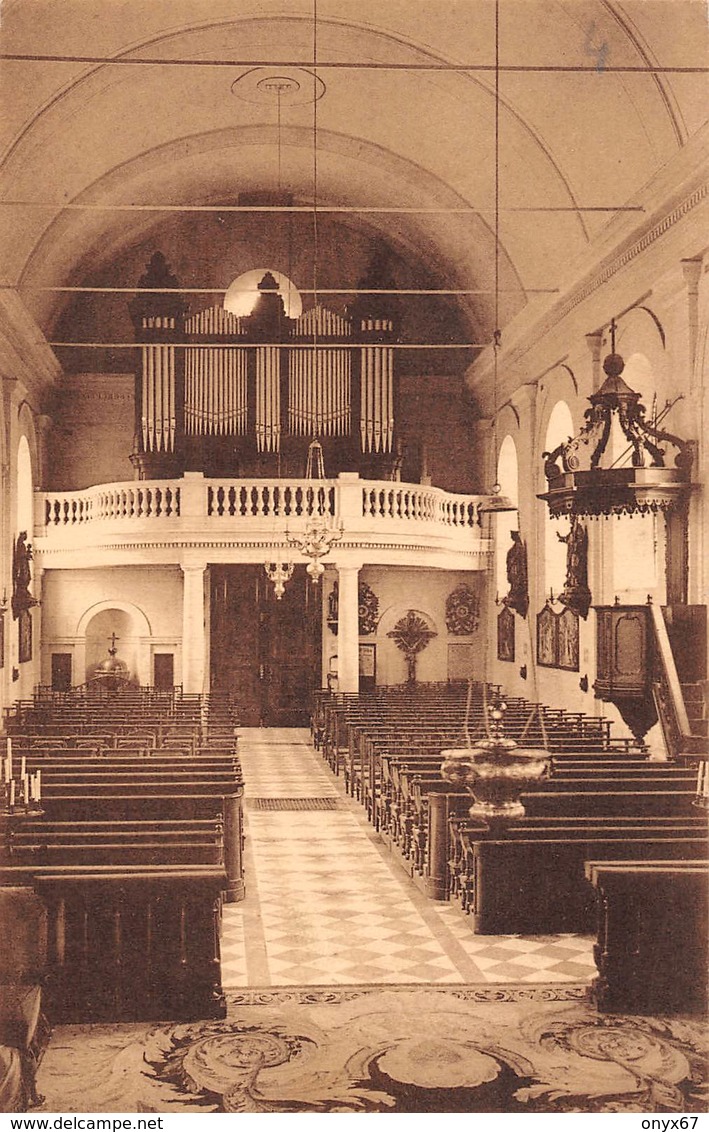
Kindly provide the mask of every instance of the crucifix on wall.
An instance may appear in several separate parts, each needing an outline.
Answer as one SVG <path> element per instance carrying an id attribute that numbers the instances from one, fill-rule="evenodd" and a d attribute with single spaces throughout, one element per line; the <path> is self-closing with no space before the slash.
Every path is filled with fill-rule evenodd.
<path id="1" fill-rule="evenodd" d="M 398 648 L 404 653 L 407 665 L 407 682 L 411 684 L 416 683 L 416 664 L 418 654 L 429 645 L 429 641 L 438 634 L 429 628 L 424 619 L 413 610 L 409 610 L 387 635 L 394 640 Z"/>

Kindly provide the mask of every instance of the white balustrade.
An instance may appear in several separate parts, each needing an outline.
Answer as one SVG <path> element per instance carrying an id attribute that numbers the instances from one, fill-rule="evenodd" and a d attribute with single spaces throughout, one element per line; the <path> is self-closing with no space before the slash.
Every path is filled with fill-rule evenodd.
<path id="1" fill-rule="evenodd" d="M 180 485 L 175 481 L 140 481 L 136 483 L 101 485 L 83 491 L 45 494 L 45 526 L 49 529 L 57 527 L 69 527 L 101 521 L 132 520 L 139 521 L 165 519 L 180 516 Z"/>
<path id="2" fill-rule="evenodd" d="M 441 523 L 449 526 L 470 528 L 477 524 L 477 507 L 480 501 L 478 497 L 451 494 L 437 488 L 399 483 L 363 481 L 361 485 L 362 497 L 362 511 L 364 519 L 387 520 L 393 519 L 407 521 Z"/>
<path id="3" fill-rule="evenodd" d="M 222 517 L 248 519 L 274 519 L 305 518 L 317 516 L 335 517 L 335 481 L 306 479 L 295 480 L 283 479 L 206 481 L 206 514 L 210 517 Z"/>
<path id="4" fill-rule="evenodd" d="M 326 518 L 362 547 L 374 540 L 380 548 L 390 539 L 395 549 L 403 538 L 425 548 L 428 539 L 432 548 L 447 549 L 454 554 L 487 553 L 476 521 L 481 497 L 451 494 L 437 487 L 396 482 L 363 480 L 355 473 L 343 473 L 335 479 L 206 479 L 199 473 L 187 473 L 179 480 L 139 481 L 98 485 L 81 491 L 37 493 L 37 523 L 35 534 L 39 551 L 54 548 L 75 553 L 83 547 L 119 547 L 138 538 L 151 538 L 157 524 L 161 524 L 161 539 L 174 538 L 182 548 L 206 535 L 240 537 L 247 542 L 254 534 L 277 533 L 314 518 Z"/>

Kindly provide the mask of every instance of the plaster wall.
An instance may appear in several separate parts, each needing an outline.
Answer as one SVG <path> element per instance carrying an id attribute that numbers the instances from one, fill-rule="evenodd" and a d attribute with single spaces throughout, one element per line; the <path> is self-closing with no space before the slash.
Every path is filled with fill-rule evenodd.
<path id="1" fill-rule="evenodd" d="M 410 608 L 421 615 L 436 635 L 417 656 L 417 680 L 422 682 L 437 681 L 482 675 L 482 635 L 480 629 L 471 636 L 458 636 L 448 632 L 445 618 L 446 598 L 463 581 L 480 595 L 483 577 L 477 573 L 430 570 L 401 567 L 392 568 L 363 566 L 358 578 L 369 585 L 379 600 L 379 617 L 375 633 L 360 637 L 360 644 L 374 645 L 376 649 L 376 681 L 378 685 L 394 685 L 406 682 L 407 670 L 405 657 L 388 634 Z M 324 622 L 323 631 L 323 673 L 330 671 L 338 648 L 338 639 Z M 327 599 L 337 575 L 329 568 L 325 576 L 324 607 L 327 610 Z"/>
<path id="2" fill-rule="evenodd" d="M 182 602 L 182 573 L 178 567 L 108 567 L 102 570 L 46 570 L 42 611 L 42 683 L 51 681 L 51 653 L 70 652 L 73 658 L 73 683 L 82 683 L 97 662 L 106 657 L 112 631 L 121 639 L 117 643 L 118 657 L 127 663 L 132 676 L 144 684 L 152 683 L 152 657 L 155 652 L 173 652 L 175 656 L 175 680 L 181 680 Z"/>
<path id="3" fill-rule="evenodd" d="M 69 376 L 57 395 L 53 426 L 49 437 L 48 490 L 79 490 L 95 484 L 128 481 L 135 477 L 129 458 L 133 445 L 134 417 L 134 378 L 126 373 L 98 374 L 83 373 Z"/>

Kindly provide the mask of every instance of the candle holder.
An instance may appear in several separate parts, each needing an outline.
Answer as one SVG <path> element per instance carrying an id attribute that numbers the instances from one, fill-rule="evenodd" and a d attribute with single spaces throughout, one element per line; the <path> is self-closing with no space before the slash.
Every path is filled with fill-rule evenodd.
<path id="1" fill-rule="evenodd" d="M 442 750 L 441 776 L 455 787 L 463 787 L 473 796 L 473 804 L 469 810 L 470 817 L 481 822 L 488 829 L 499 829 L 516 820 L 525 816 L 525 809 L 520 799 L 521 794 L 547 775 L 551 756 L 545 749 L 520 747 L 515 740 L 504 736 L 503 722 L 506 705 L 500 702 L 487 710 L 487 736 L 467 748 Z"/>
<path id="2" fill-rule="evenodd" d="M 24 779 L 10 779 L 4 783 L 0 797 L 0 814 L 4 817 L 27 816 L 38 817 L 44 813 L 40 798 L 36 796 L 36 791 L 24 790 Z"/>
<path id="3" fill-rule="evenodd" d="M 27 768 L 27 756 L 23 754 L 20 758 L 20 776 L 15 776 L 15 767 L 17 763 L 17 756 L 13 757 L 12 742 L 9 736 L 6 741 L 6 755 L 0 759 L 1 780 L 0 785 L 0 812 L 1 816 L 30 815 L 37 816 L 43 812 L 41 808 L 41 768 L 29 774 Z"/>

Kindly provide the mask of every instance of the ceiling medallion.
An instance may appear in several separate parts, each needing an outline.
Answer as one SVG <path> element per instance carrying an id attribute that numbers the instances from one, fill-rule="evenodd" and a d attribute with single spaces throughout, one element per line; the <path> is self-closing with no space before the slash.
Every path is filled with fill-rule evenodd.
<path id="1" fill-rule="evenodd" d="M 585 411 L 585 423 L 578 435 L 561 444 L 551 452 L 543 453 L 547 492 L 537 497 L 547 502 L 551 517 L 574 516 L 592 517 L 655 513 L 668 510 L 689 495 L 694 443 L 685 441 L 647 421 L 645 406 L 640 403 L 641 394 L 632 390 L 623 379 L 624 360 L 615 350 L 615 321 L 611 325 L 611 352 L 603 362 L 606 379 L 598 392 L 589 397 L 591 408 Z M 614 456 L 608 447 L 615 423 L 629 445 L 621 457 Z M 671 445 L 676 451 L 672 465 L 666 465 L 666 447 L 660 445 Z M 630 456 L 630 465 L 619 466 L 620 459 Z"/>
<path id="2" fill-rule="evenodd" d="M 249 70 L 240 75 L 231 85 L 231 92 L 242 100 L 251 103 L 291 105 L 305 105 L 319 100 L 325 92 L 325 84 L 319 76 L 303 68 L 276 69 L 265 67 L 257 67 Z"/>

